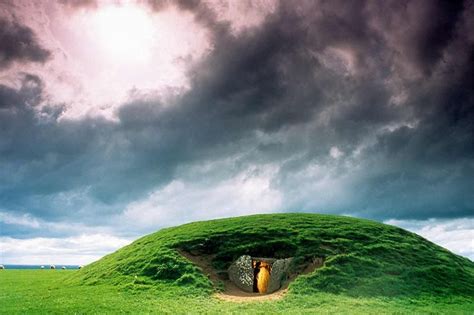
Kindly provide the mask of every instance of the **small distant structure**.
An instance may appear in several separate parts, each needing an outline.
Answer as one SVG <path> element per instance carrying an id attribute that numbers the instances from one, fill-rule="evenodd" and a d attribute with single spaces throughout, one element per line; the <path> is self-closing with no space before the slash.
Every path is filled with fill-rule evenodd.
<path id="1" fill-rule="evenodd" d="M 0 270 L 6 269 L 5 268 L 5 266 L 4 265 L 0 265 Z"/>
<path id="2" fill-rule="evenodd" d="M 45 267 L 46 266 L 42 265 L 41 264 L 40 269 L 45 269 Z"/>
<path id="3" fill-rule="evenodd" d="M 66 266 L 62 266 L 61 270 L 62 268 L 62 270 L 66 270 Z"/>
<path id="4" fill-rule="evenodd" d="M 84 266 L 80 265 L 79 264 L 78 269 L 82 269 L 83 267 Z"/>
<path id="5" fill-rule="evenodd" d="M 50 265 L 50 269 L 56 269 L 56 266 L 54 265 Z"/>

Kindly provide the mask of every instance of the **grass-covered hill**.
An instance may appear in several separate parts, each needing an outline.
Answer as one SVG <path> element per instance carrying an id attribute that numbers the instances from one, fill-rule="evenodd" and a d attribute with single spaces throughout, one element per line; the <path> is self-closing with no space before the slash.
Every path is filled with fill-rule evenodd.
<path id="1" fill-rule="evenodd" d="M 289 295 L 306 295 L 316 293 L 333 293 L 359 297 L 379 297 L 454 296 L 474 297 L 474 263 L 432 243 L 417 235 L 396 227 L 367 220 L 339 216 L 308 214 L 275 214 L 271 215 L 258 215 L 191 223 L 176 227 L 164 229 L 142 238 L 71 275 L 71 283 L 94 284 L 112 284 L 128 288 L 163 286 L 184 288 L 196 294 L 206 295 L 222 288 L 218 281 L 211 282 L 202 270 L 181 254 L 188 253 L 196 257 L 206 257 L 216 274 L 223 274 L 234 260 L 244 254 L 259 257 L 285 258 L 293 256 L 292 271 L 298 277 L 289 284 Z M 310 273 L 303 274 L 316 259 L 324 264 Z"/>

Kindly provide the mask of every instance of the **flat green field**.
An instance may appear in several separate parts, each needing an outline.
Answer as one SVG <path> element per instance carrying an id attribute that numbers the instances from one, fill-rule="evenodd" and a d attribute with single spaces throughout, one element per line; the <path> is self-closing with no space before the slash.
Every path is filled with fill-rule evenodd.
<path id="1" fill-rule="evenodd" d="M 189 313 L 231 313 L 238 314 L 247 313 L 257 314 L 261 313 L 302 314 L 328 313 L 359 314 L 415 314 L 474 314 L 474 302 L 466 298 L 428 297 L 415 299 L 403 298 L 376 298 L 354 297 L 325 293 L 306 295 L 289 294 L 277 301 L 239 303 L 222 301 L 212 295 L 190 293 L 176 286 L 172 288 L 168 285 L 145 290 L 131 289 L 110 285 L 87 285 L 67 284 L 67 280 L 75 271 L 49 270 L 1 270 L 0 275 L 0 314 L 44 314 L 121 313 L 168 313 L 172 314 Z"/>

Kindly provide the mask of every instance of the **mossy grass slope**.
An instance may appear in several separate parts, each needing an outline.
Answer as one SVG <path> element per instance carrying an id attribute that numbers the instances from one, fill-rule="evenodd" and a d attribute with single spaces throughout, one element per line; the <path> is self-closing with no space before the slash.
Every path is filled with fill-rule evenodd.
<path id="1" fill-rule="evenodd" d="M 226 269 L 239 255 L 248 254 L 253 256 L 280 258 L 293 257 L 293 268 L 296 273 L 315 258 L 324 258 L 324 265 L 309 274 L 299 276 L 289 285 L 289 295 L 304 295 L 317 293 L 333 293 L 359 297 L 463 296 L 469 298 L 474 296 L 474 263 L 468 259 L 454 254 L 415 234 L 399 228 L 372 221 L 341 216 L 310 214 L 269 214 L 196 222 L 162 230 L 144 237 L 71 275 L 69 282 L 85 284 L 111 284 L 136 289 L 145 289 L 153 287 L 180 289 L 195 295 L 208 295 L 219 289 L 202 271 L 178 252 L 185 251 L 213 257 L 212 264 L 217 271 Z"/>

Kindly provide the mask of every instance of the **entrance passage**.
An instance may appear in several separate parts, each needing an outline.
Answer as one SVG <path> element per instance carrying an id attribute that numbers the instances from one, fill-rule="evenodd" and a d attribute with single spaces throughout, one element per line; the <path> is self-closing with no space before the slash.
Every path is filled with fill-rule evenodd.
<path id="1" fill-rule="evenodd" d="M 245 292 L 252 293 L 268 294 L 277 291 L 282 287 L 283 281 L 287 281 L 290 274 L 289 269 L 292 258 L 284 258 L 280 259 L 260 257 L 252 257 L 249 255 L 242 255 L 233 262 L 228 269 L 228 279 L 240 289 Z"/>
<path id="2" fill-rule="evenodd" d="M 268 262 L 254 260 L 252 263 L 252 267 L 254 268 L 254 272 L 253 291 L 264 294 L 262 293 L 267 293 L 268 285 L 270 280 L 271 270 L 271 266 Z"/>

